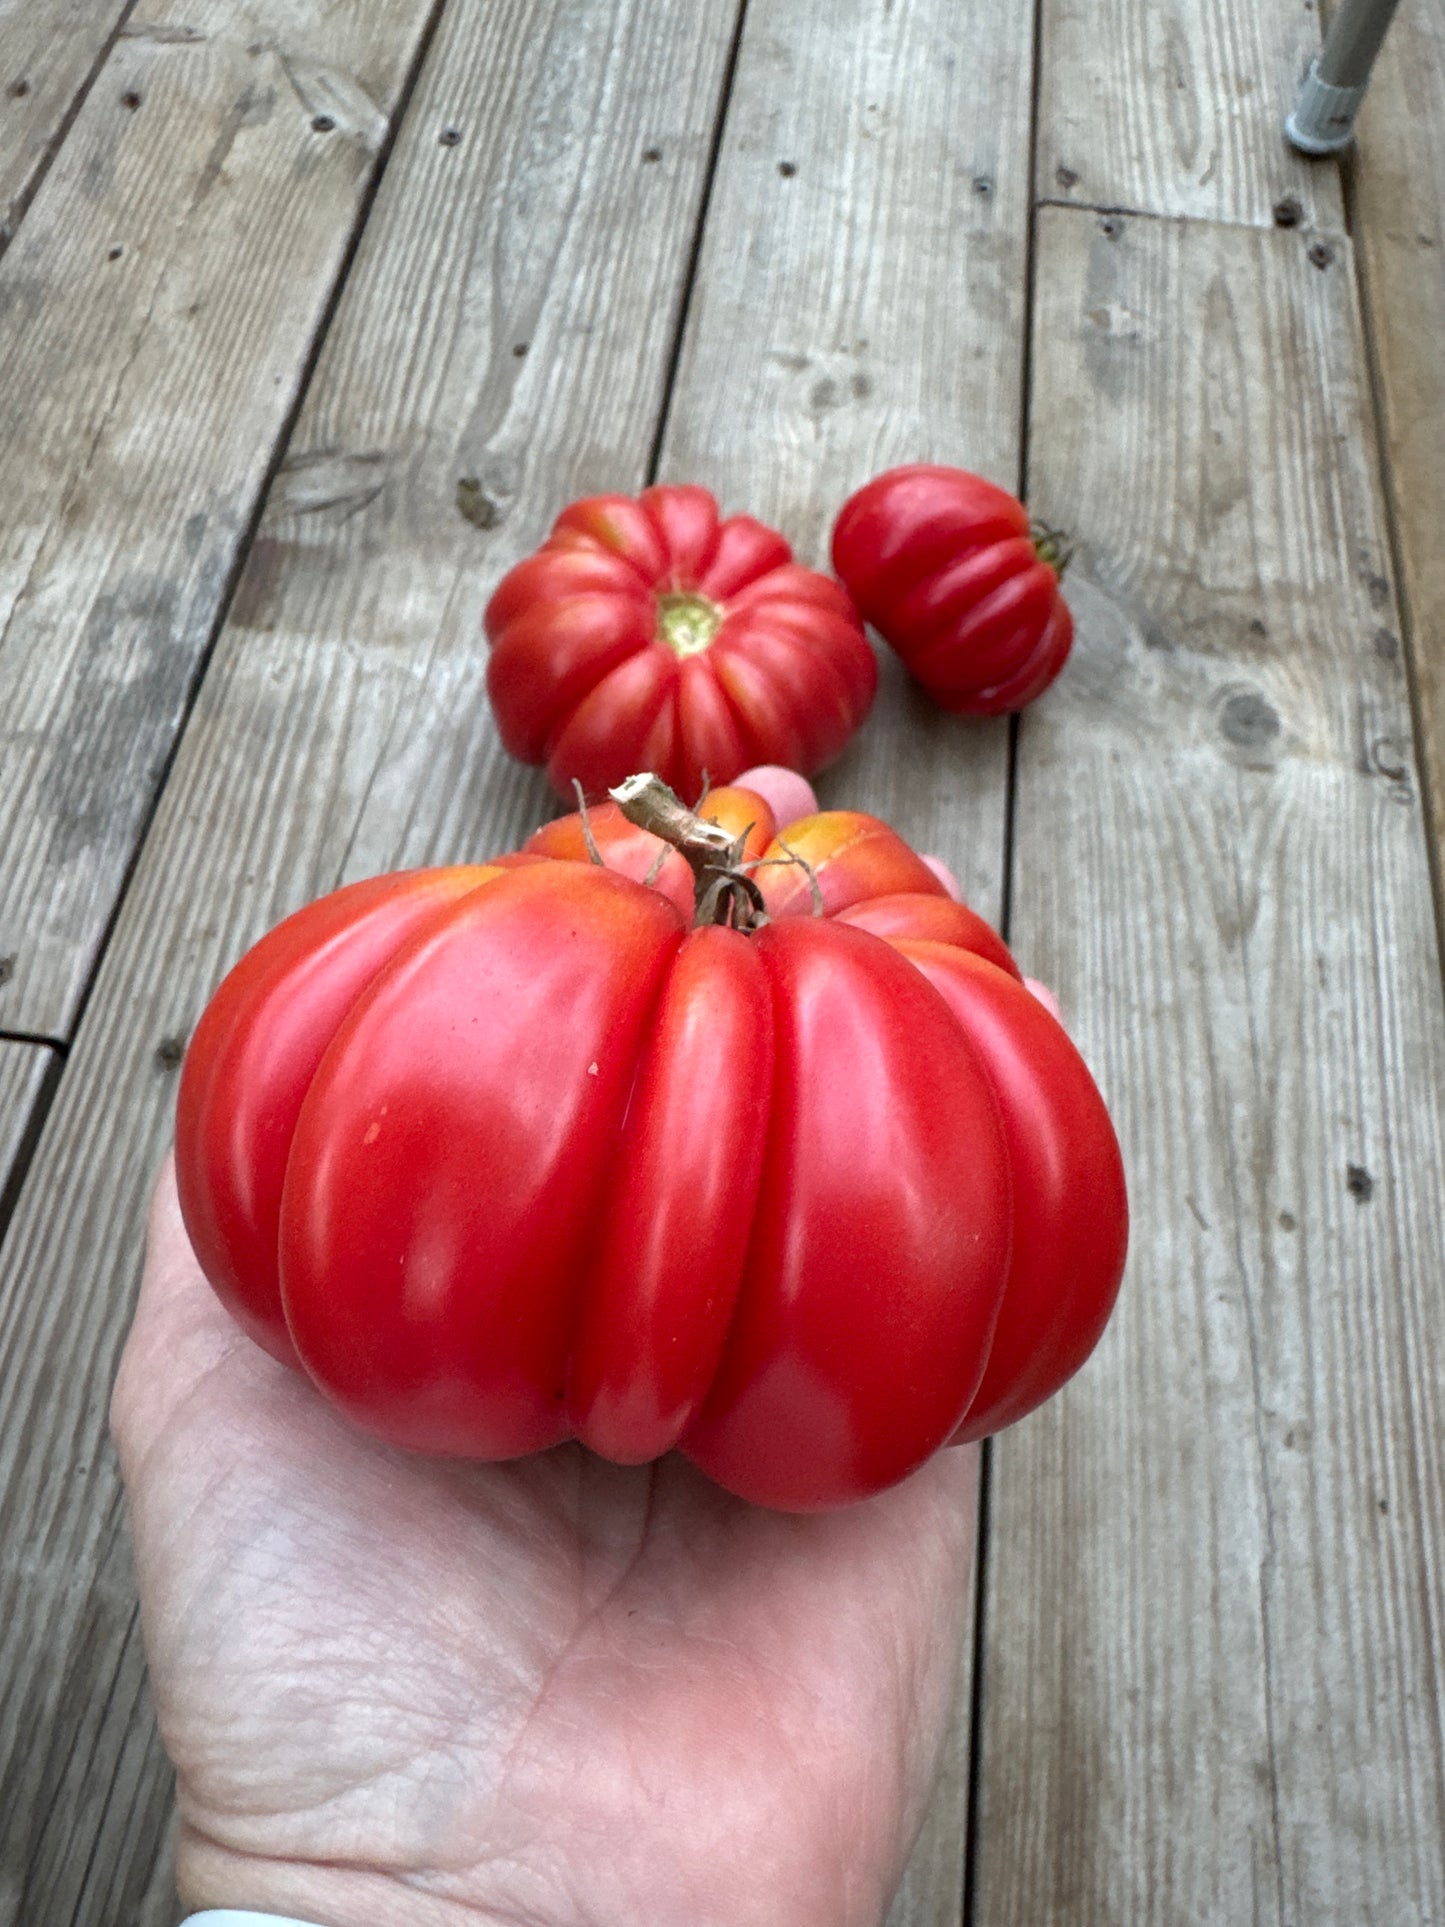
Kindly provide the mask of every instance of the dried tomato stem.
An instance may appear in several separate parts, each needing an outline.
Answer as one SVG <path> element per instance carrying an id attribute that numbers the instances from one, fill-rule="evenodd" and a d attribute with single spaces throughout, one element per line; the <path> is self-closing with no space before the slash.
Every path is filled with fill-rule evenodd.
<path id="1" fill-rule="evenodd" d="M 585 793 L 579 780 L 574 778 L 573 787 L 577 798 L 579 814 L 584 841 L 591 863 L 600 866 L 604 863 L 590 824 Z"/>
<path id="2" fill-rule="evenodd" d="M 742 865 L 745 838 L 732 838 L 725 831 L 688 808 L 656 774 L 644 773 L 629 777 L 609 793 L 628 821 L 656 836 L 679 851 L 691 867 L 695 881 L 695 922 L 724 924 L 747 932 L 766 920 L 762 894 Z"/>

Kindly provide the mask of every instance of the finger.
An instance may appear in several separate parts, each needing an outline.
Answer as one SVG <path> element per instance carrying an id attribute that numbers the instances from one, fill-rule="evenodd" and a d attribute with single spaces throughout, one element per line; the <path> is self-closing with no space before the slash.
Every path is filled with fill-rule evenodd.
<path id="1" fill-rule="evenodd" d="M 943 885 L 950 897 L 959 902 L 963 900 L 961 887 L 955 873 L 941 858 L 933 855 L 924 855 L 922 860 Z"/>
<path id="2" fill-rule="evenodd" d="M 1050 1013 L 1059 1023 L 1063 1023 L 1062 1011 L 1058 999 L 1049 987 L 1037 980 L 1025 976 L 1023 980 L 1025 987 Z"/>
<path id="3" fill-rule="evenodd" d="M 146 1253 L 135 1324 L 144 1334 L 175 1342 L 198 1330 L 205 1333 L 235 1329 L 206 1280 L 191 1245 L 181 1213 L 176 1182 L 174 1154 L 169 1153 L 162 1164 L 153 1191 L 147 1231 Z"/>
<path id="4" fill-rule="evenodd" d="M 806 779 L 795 770 L 776 765 L 761 765 L 744 772 L 733 781 L 735 786 L 750 789 L 762 797 L 772 811 L 778 826 L 783 827 L 817 812 L 819 806 L 816 794 Z"/>

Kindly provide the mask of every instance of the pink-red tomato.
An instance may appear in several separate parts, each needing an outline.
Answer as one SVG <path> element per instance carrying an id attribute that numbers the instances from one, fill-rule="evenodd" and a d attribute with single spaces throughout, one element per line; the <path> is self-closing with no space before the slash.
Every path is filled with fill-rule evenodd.
<path id="1" fill-rule="evenodd" d="M 1043 692 L 1063 667 L 1073 640 L 1072 618 L 1059 590 L 1061 567 L 1055 537 L 1032 529 L 1025 507 L 1012 495 L 968 471 L 918 463 L 883 473 L 850 497 L 837 518 L 832 541 L 832 564 L 857 606 L 941 707 L 958 714 L 992 715 L 1020 709 Z"/>
<path id="2" fill-rule="evenodd" d="M 737 788 L 716 792 L 701 807 L 740 846 L 769 914 L 753 929 L 693 924 L 692 872 L 674 849 L 613 811 L 547 824 L 522 852 L 483 866 L 413 872 L 349 886 L 291 916 L 240 961 L 204 1013 L 187 1054 L 178 1105 L 177 1164 L 185 1220 L 206 1275 L 248 1332 L 379 1437 L 423 1451 L 500 1460 L 576 1437 L 617 1462 L 643 1462 L 676 1446 L 733 1493 L 800 1511 L 854 1501 L 896 1482 L 943 1444 L 1008 1424 L 1055 1391 L 1095 1344 L 1119 1286 L 1128 1224 L 1121 1163 L 1104 1103 L 1066 1033 L 1024 985 L 1004 944 L 886 824 L 854 812 L 818 812 L 779 830 L 762 796 Z"/>
<path id="3" fill-rule="evenodd" d="M 483 618 L 491 647 L 487 685 L 504 746 L 522 762 L 545 765 L 554 789 L 570 799 L 574 780 L 596 796 L 638 769 L 654 770 L 683 797 L 697 796 L 707 780 L 726 784 L 749 765 L 779 763 L 809 774 L 835 758 L 865 718 L 876 691 L 877 665 L 856 611 L 837 581 L 795 563 L 784 537 L 744 514 L 721 520 L 714 496 L 699 486 L 650 487 L 638 498 L 606 495 L 577 502 L 561 513 L 546 544 L 503 577 Z"/>

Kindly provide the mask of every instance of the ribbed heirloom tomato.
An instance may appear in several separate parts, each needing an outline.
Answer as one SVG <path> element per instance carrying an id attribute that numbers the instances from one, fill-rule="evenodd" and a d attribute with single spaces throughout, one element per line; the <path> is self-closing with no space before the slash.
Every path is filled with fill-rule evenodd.
<path id="1" fill-rule="evenodd" d="M 851 496 L 837 517 L 832 542 L 832 564 L 859 608 L 938 703 L 956 714 L 992 715 L 1020 709 L 1040 695 L 1061 671 L 1072 645 L 1074 623 L 1058 587 L 1065 559 L 1054 533 L 1031 526 L 1027 511 L 1015 497 L 967 470 L 917 463 L 885 472 Z"/>
<path id="2" fill-rule="evenodd" d="M 706 781 L 728 782 L 749 765 L 780 763 L 809 774 L 836 757 L 863 721 L 876 694 L 877 664 L 857 613 L 837 581 L 795 563 L 784 537 L 745 514 L 721 520 L 713 495 L 698 486 L 649 487 L 640 497 L 602 496 L 576 502 L 560 515 L 546 544 L 503 577 L 483 618 L 492 647 L 487 687 L 504 745 L 520 761 L 545 765 L 554 788 L 570 799 L 574 779 L 597 795 L 639 768 L 653 770 L 682 795 L 696 796 Z"/>
<path id="3" fill-rule="evenodd" d="M 545 826 L 522 851 L 488 865 L 413 872 L 350 885 L 284 921 L 234 968 L 203 1016 L 187 1054 L 178 1108 L 177 1159 L 183 1213 L 203 1269 L 244 1328 L 378 1436 L 403 1446 L 493 1460 L 533 1452 L 574 1436 L 615 1461 L 643 1462 L 676 1446 L 734 1494 L 784 1509 L 817 1509 L 865 1497 L 897 1481 L 944 1443 L 997 1430 L 1050 1395 L 1093 1349 L 1116 1295 L 1127 1240 L 1124 1181 L 1114 1133 L 1091 1076 L 1061 1027 L 1024 985 L 1004 944 L 887 825 L 855 812 L 812 813 L 779 834 L 764 798 L 744 787 L 715 792 L 696 816 L 652 778 L 637 778 L 603 809 Z"/>

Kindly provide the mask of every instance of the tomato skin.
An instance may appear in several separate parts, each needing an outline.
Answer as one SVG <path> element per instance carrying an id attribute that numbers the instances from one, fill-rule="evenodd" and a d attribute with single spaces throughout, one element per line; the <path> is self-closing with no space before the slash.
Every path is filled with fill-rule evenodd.
<path id="1" fill-rule="evenodd" d="M 191 1038 L 180 1081 L 176 1133 L 177 1176 L 182 1210 L 198 1259 L 222 1301 L 253 1339 L 284 1363 L 298 1363 L 281 1303 L 278 1244 L 283 1179 L 302 1102 L 331 1040 L 355 999 L 405 941 L 460 897 L 503 874 L 497 867 L 458 867 L 377 877 L 342 888 L 284 920 L 246 954 L 214 995 Z"/>
<path id="2" fill-rule="evenodd" d="M 682 1440 L 684 1452 L 720 1484 L 755 1502 L 789 1510 L 812 1510 L 852 1502 L 895 1482 L 928 1457 L 962 1420 L 985 1362 L 1008 1268 L 1013 1199 L 996 1097 L 963 1032 L 919 974 L 871 934 L 807 918 L 771 924 L 755 939 L 774 989 L 777 1061 L 773 1116 L 752 1252 L 721 1366 L 705 1407 Z"/>
<path id="3" fill-rule="evenodd" d="M 773 1021 L 769 984 L 758 947 L 736 931 L 712 927 L 693 930 L 685 939 L 658 1007 L 623 1130 L 600 1250 L 588 1276 L 569 1370 L 568 1409 L 575 1434 L 594 1450 L 620 1463 L 643 1463 L 674 1447 L 714 1378 L 741 1282 L 750 1240 L 772 1099 Z"/>
<path id="4" fill-rule="evenodd" d="M 1117 1298 L 1127 1249 L 1128 1211 L 1122 1156 L 1105 1105 L 1077 1049 L 1047 1007 L 1028 989 L 976 955 L 940 944 L 902 940 L 897 946 L 937 990 L 962 1025 L 998 1094 L 1018 1200 L 1009 1278 L 985 1374 L 953 1443 L 981 1438 L 1016 1422 L 1059 1390 L 1094 1350 Z"/>
<path id="5" fill-rule="evenodd" d="M 855 608 L 837 581 L 796 564 L 783 537 L 747 516 L 720 519 L 716 501 L 706 489 L 679 484 L 649 488 L 638 498 L 605 495 L 573 504 L 560 515 L 546 544 L 503 577 L 488 605 L 483 621 L 491 647 L 487 686 L 504 744 L 521 761 L 545 765 L 557 793 L 569 797 L 574 779 L 595 796 L 638 769 L 653 769 L 682 797 L 696 796 L 707 780 L 725 784 L 750 764 L 780 763 L 809 773 L 836 757 L 866 716 L 876 693 L 877 665 Z"/>
<path id="6" fill-rule="evenodd" d="M 946 889 L 933 871 L 888 825 L 863 812 L 826 810 L 787 826 L 764 852 L 756 877 L 770 917 L 812 915 L 818 905 L 822 915 L 834 916 L 869 898 L 902 892 L 943 897 Z"/>
<path id="7" fill-rule="evenodd" d="M 911 939 L 950 945 L 979 956 L 1022 983 L 1022 975 L 1009 950 L 994 930 L 965 904 L 950 897 L 911 892 L 902 892 L 867 898 L 836 913 L 839 922 L 866 929 L 889 940 Z"/>
<path id="8" fill-rule="evenodd" d="M 1059 572 L 1035 545 L 1026 509 L 1009 493 L 962 469 L 917 463 L 885 472 L 848 498 L 834 526 L 832 563 L 858 607 L 940 705 L 958 714 L 991 715 L 1019 709 L 1040 695 L 1061 670 L 1072 646 L 1072 617 L 1059 591 Z"/>
<path id="9" fill-rule="evenodd" d="M 569 1436 L 563 1397 L 579 1275 L 601 1206 L 644 1032 L 685 925 L 668 901 L 602 869 L 569 864 L 531 866 L 468 898 L 400 951 L 361 997 L 328 1049 L 300 1112 L 283 1197 L 280 1267 L 291 1335 L 306 1369 L 348 1412 L 392 1443 L 436 1453 L 500 1459 L 541 1449 Z"/>
<path id="10" fill-rule="evenodd" d="M 196 1030 L 182 1077 L 176 1144 L 182 1208 L 204 1270 L 248 1332 L 375 1435 L 406 1448 L 485 1459 L 516 1457 L 574 1436 L 622 1463 L 679 1448 L 736 1495 L 793 1511 L 845 1504 L 887 1487 L 942 1445 L 1011 1423 L 1064 1381 L 1095 1343 L 1118 1287 L 1128 1220 L 1117 1143 L 1087 1069 L 999 940 L 884 823 L 856 812 L 817 812 L 780 830 L 761 796 L 741 785 L 708 798 L 707 810 L 750 851 L 806 850 L 825 913 L 805 885 L 755 931 L 695 927 L 668 887 L 645 885 L 659 841 L 591 811 L 594 863 L 578 816 L 543 827 L 526 850 L 482 864 L 349 885 L 277 926 L 228 976 Z"/>

